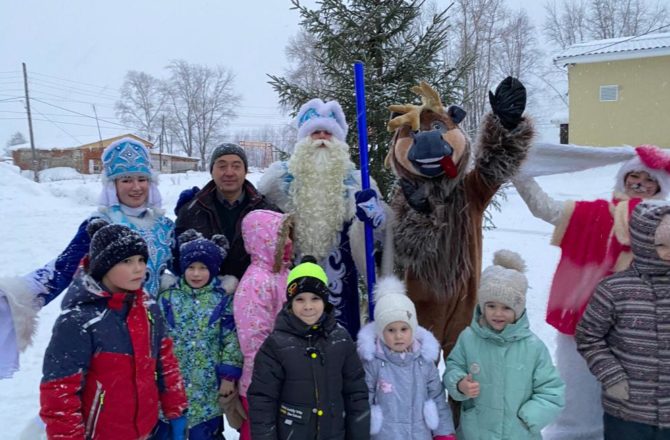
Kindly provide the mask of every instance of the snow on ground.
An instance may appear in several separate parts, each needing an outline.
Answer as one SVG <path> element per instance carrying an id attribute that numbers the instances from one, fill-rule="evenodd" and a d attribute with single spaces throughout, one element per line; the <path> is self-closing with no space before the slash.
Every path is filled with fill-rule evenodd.
<path id="1" fill-rule="evenodd" d="M 79 225 L 96 207 L 96 201 L 100 188 L 99 177 L 75 175 L 70 179 L 63 180 L 69 173 L 61 171 L 47 181 L 39 184 L 21 176 L 16 167 L 0 163 L 0 237 L 2 244 L 0 255 L 0 276 L 11 276 L 24 274 L 55 258 L 73 237 Z M 533 217 L 512 187 L 506 190 L 506 199 L 501 201 L 501 212 L 493 212 L 493 221 L 497 228 L 485 232 L 483 268 L 491 264 L 493 252 L 504 247 L 519 252 L 526 261 L 530 288 L 527 297 L 527 306 L 532 328 L 553 352 L 555 331 L 543 321 L 549 286 L 559 255 L 558 249 L 549 245 L 552 230 L 551 226 Z M 12 379 L 0 380 L 0 425 L 3 438 L 16 439 L 23 428 L 38 412 L 42 357 L 50 338 L 52 325 L 59 313 L 60 299 L 56 299 L 41 311 L 39 327 L 34 343 L 21 357 L 21 369 Z M 617 165 L 584 172 L 539 178 L 539 183 L 549 195 L 557 199 L 590 199 L 610 196 Z M 201 187 L 209 181 L 209 174 L 201 172 L 190 172 L 185 174 L 161 175 L 160 186 L 168 216 L 174 219 L 172 209 L 181 190 L 195 185 Z M 263 172 L 255 170 L 248 176 L 255 183 Z M 226 439 L 236 439 L 238 434 L 228 429 Z"/>

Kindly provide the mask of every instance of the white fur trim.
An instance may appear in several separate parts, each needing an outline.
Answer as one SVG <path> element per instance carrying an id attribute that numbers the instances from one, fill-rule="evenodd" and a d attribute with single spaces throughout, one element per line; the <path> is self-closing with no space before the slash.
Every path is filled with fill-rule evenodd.
<path id="1" fill-rule="evenodd" d="M 516 176 L 521 177 L 533 177 L 573 172 L 624 162 L 636 155 L 635 150 L 630 146 L 600 147 L 582 146 L 570 144 L 555 144 L 535 142 L 529 151 L 527 157 Z"/>
<path id="2" fill-rule="evenodd" d="M 298 128 L 298 140 L 302 139 L 308 136 L 316 130 L 327 130 L 335 137 L 345 143 L 348 130 L 348 126 L 344 114 L 340 105 L 337 101 L 333 100 L 324 103 L 321 99 L 315 98 L 302 105 L 299 110 L 296 119 L 296 124 Z"/>
<path id="3" fill-rule="evenodd" d="M 425 361 L 435 362 L 439 357 L 441 348 L 439 343 L 433 334 L 422 326 L 418 326 L 415 338 L 421 345 L 421 355 Z"/>
<path id="4" fill-rule="evenodd" d="M 634 171 L 645 171 L 656 180 L 661 190 L 653 198 L 665 199 L 670 192 L 670 175 L 665 170 L 648 168 L 637 155 L 622 165 L 617 173 L 616 177 L 614 191 L 626 194 L 625 192 L 624 180 L 627 174 Z"/>
<path id="5" fill-rule="evenodd" d="M 357 351 L 360 358 L 365 361 L 370 361 L 374 358 L 377 347 L 377 340 L 378 336 L 376 330 L 374 322 L 371 322 L 362 327 L 357 336 Z M 439 356 L 441 348 L 437 340 L 434 335 L 423 327 L 418 326 L 414 335 L 414 339 L 420 347 L 421 357 L 427 362 L 433 362 L 437 360 Z"/>
<path id="6" fill-rule="evenodd" d="M 362 327 L 358 334 L 356 343 L 357 345 L 357 351 L 360 358 L 365 361 L 371 361 L 374 357 L 376 346 L 376 340 L 377 336 L 375 330 L 375 326 L 373 322 L 371 322 Z"/>
<path id="7" fill-rule="evenodd" d="M 374 435 L 378 434 L 381 430 L 383 422 L 383 413 L 381 407 L 378 405 L 371 405 L 370 435 Z"/>
<path id="8" fill-rule="evenodd" d="M 11 310 L 19 351 L 23 352 L 31 344 L 37 328 L 37 312 L 41 309 L 34 293 L 25 279 L 20 277 L 6 277 L 0 279 L 0 295 L 4 295 L 7 299 Z"/>
<path id="9" fill-rule="evenodd" d="M 439 425 L 439 415 L 436 403 L 431 399 L 424 401 L 423 412 L 424 418 L 426 425 L 431 431 L 436 429 Z"/>
<path id="10" fill-rule="evenodd" d="M 164 291 L 171 288 L 172 287 L 177 283 L 178 279 L 178 277 L 177 277 L 171 273 L 167 272 L 164 272 L 160 277 L 160 282 L 159 291 Z"/>
<path id="11" fill-rule="evenodd" d="M 289 206 L 289 201 L 288 186 L 285 180 L 288 174 L 287 163 L 278 161 L 271 164 L 265 171 L 258 182 L 256 189 L 262 194 L 272 203 L 286 213 Z"/>
<path id="12" fill-rule="evenodd" d="M 222 286 L 227 294 L 232 294 L 235 292 L 239 282 L 238 278 L 232 275 L 224 275 L 222 276 L 218 276 Z"/>

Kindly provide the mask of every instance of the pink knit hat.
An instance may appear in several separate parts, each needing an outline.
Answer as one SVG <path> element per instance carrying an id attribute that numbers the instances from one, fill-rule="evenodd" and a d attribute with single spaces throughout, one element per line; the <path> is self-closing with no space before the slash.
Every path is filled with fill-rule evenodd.
<path id="1" fill-rule="evenodd" d="M 614 192 L 625 193 L 625 187 L 624 182 L 627 175 L 632 172 L 637 171 L 644 171 L 657 181 L 660 189 L 654 198 L 665 199 L 670 192 L 670 154 L 658 147 L 653 145 L 641 145 L 635 148 L 637 154 L 632 158 L 622 165 L 617 174 Z"/>

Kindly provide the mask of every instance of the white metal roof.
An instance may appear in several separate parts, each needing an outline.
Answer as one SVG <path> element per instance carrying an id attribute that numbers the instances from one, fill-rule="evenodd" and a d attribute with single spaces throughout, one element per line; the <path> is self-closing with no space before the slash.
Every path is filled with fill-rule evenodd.
<path id="1" fill-rule="evenodd" d="M 569 47 L 554 57 L 554 63 L 559 65 L 602 62 L 609 61 L 652 57 L 670 55 L 670 32 L 665 33 L 649 34 L 646 35 L 597 40 L 576 44 Z"/>

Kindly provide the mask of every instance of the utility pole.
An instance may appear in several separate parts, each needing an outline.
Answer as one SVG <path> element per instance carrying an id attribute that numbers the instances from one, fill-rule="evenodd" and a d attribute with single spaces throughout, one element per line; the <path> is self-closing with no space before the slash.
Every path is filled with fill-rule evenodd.
<path id="1" fill-rule="evenodd" d="M 101 148 L 103 145 L 101 134 L 98 117 L 96 109 L 95 104 L 91 104 L 94 112 L 97 128 L 97 129 L 99 136 L 99 144 Z"/>
<path id="2" fill-rule="evenodd" d="M 39 182 L 38 173 L 38 163 L 35 150 L 33 129 L 31 115 L 29 95 L 28 86 L 27 71 L 26 64 L 22 62 L 24 81 L 24 88 L 25 92 L 26 106 L 29 128 L 29 133 L 31 146 L 32 158 L 32 166 L 34 177 L 34 182 Z"/>
<path id="3" fill-rule="evenodd" d="M 103 144 L 99 123 L 97 112 L 95 105 L 96 104 L 91 104 L 94 112 L 97 127 L 99 138 L 99 144 L 101 151 L 101 156 L 102 154 L 103 148 Z M 92 175 L 95 171 L 95 167 L 94 165 L 91 170 L 91 168 L 89 165 L 89 169 L 88 172 Z M 89 150 L 90 152 L 90 148 L 89 146 Z M 83 167 L 82 165 L 82 169 L 83 171 Z M 91 161 L 90 159 L 89 162 Z"/>
<path id="4" fill-rule="evenodd" d="M 159 171 L 162 172 L 162 161 L 163 145 L 165 138 L 164 132 L 165 130 L 165 118 L 166 117 L 162 116 L 161 123 L 161 129 L 159 147 Z"/>

